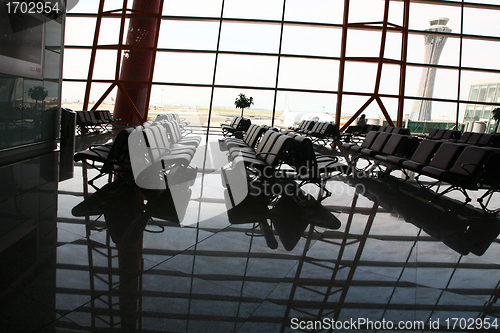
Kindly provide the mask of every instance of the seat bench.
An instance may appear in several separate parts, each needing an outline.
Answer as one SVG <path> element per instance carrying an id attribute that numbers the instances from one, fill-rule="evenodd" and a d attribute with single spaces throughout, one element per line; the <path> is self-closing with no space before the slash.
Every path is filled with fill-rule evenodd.
<path id="1" fill-rule="evenodd" d="M 251 124 L 251 123 L 250 119 L 238 116 L 239 117 L 234 117 L 230 123 L 220 123 L 221 127 L 223 136 L 232 136 L 236 135 L 237 132 L 243 132 L 247 131 Z"/>
<path id="2" fill-rule="evenodd" d="M 84 172 L 86 173 L 87 168 L 85 167 L 89 166 L 99 171 L 99 174 L 87 182 L 86 174 L 84 174 L 85 182 L 90 185 L 96 189 L 98 189 L 94 182 L 98 179 L 106 175 L 112 176 L 115 175 L 125 179 L 125 175 L 131 171 L 128 144 L 128 138 L 133 129 L 122 129 L 117 135 L 111 143 L 100 145 L 94 145 L 85 150 L 75 153 L 72 159 L 76 162 L 81 162 L 85 164 Z"/>
<path id="3" fill-rule="evenodd" d="M 136 184 L 143 189 L 160 190 L 165 190 L 181 182 L 186 181 L 182 178 L 183 170 L 189 168 L 196 151 L 199 140 L 188 141 L 183 144 L 176 144 L 167 133 L 167 129 L 170 122 L 162 122 L 156 123 L 139 125 L 131 134 L 129 142 L 130 155 L 133 173 Z"/>
<path id="4" fill-rule="evenodd" d="M 112 117 L 110 111 L 106 110 L 99 110 L 95 111 L 76 111 L 76 130 L 78 134 L 85 134 L 90 131 L 91 132 L 98 132 L 98 133 L 107 131 L 111 128 L 116 128 L 115 122 L 121 121 L 120 119 Z"/>

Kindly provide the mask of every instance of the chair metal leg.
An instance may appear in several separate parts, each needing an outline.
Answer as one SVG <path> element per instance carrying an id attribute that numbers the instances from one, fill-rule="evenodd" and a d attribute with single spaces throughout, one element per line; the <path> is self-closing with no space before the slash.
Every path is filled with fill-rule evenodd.
<path id="1" fill-rule="evenodd" d="M 460 191 L 465 197 L 465 202 L 464 204 L 471 202 L 472 200 L 465 189 L 464 188 L 452 185 L 440 193 L 439 192 L 435 198 L 435 199 L 437 198 L 453 191 L 456 190 Z"/>
<path id="2" fill-rule="evenodd" d="M 484 193 L 481 197 L 477 199 L 477 201 L 480 205 L 483 211 L 489 214 L 496 214 L 500 212 L 500 208 L 499 208 L 492 210 L 488 208 L 488 206 L 494 193 L 496 192 L 500 192 L 500 190 L 498 189 L 490 189 Z M 486 202 L 484 202 L 485 197 L 486 198 L 487 198 Z"/>
<path id="3" fill-rule="evenodd" d="M 83 182 L 83 186 L 84 198 L 86 199 L 88 196 L 88 179 L 87 164 L 87 160 L 82 160 L 82 170 Z"/>

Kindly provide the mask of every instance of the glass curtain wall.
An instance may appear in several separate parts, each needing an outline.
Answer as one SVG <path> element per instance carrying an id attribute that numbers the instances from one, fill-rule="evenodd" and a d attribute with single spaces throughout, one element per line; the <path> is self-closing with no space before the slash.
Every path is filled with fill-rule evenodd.
<path id="1" fill-rule="evenodd" d="M 65 9 L 62 2 L 52 2 L 54 7 L 47 7 L 42 10 L 36 10 L 32 13 L 24 13 L 20 7 L 16 13 L 14 5 L 2 0 L 0 4 L 0 162 L 5 163 L 17 160 L 22 153 L 26 157 L 54 150 L 59 132 L 58 126 L 60 111 L 62 54 L 63 42 L 64 13 Z"/>
<path id="2" fill-rule="evenodd" d="M 218 127 L 219 123 L 242 112 L 235 109 L 234 101 L 240 92 L 253 97 L 255 103 L 243 113 L 257 123 L 280 124 L 283 112 L 326 112 L 342 125 L 349 124 L 352 117 L 365 112 L 370 122 L 391 122 L 404 127 L 414 111 L 423 105 L 430 109 L 427 122 L 447 122 L 454 125 L 464 123 L 465 106 L 490 110 L 498 105 L 495 98 L 469 101 L 471 81 L 500 77 L 497 55 L 500 45 L 500 5 L 491 0 L 447 1 L 405 0 L 198 0 L 180 1 L 164 0 L 149 106 L 149 116 L 154 117 L 156 113 L 175 111 L 198 120 L 193 125 Z M 89 109 L 100 100 L 99 108 L 112 109 L 117 90 L 108 91 L 120 68 L 120 38 L 125 39 L 129 18 L 121 9 L 132 7 L 132 1 L 102 0 L 104 13 L 98 25 L 99 0 L 80 1 L 67 15 L 63 97 L 65 105 L 77 109 L 83 105 L 85 88 L 90 84 Z M 99 40 L 93 44 L 96 26 L 100 27 Z M 95 62 L 90 61 L 93 45 L 96 53 Z M 491 117 L 491 112 L 486 111 L 480 117 Z M 125 35 L 120 35 L 123 18 Z M 87 75 L 92 64 L 93 75 Z"/>

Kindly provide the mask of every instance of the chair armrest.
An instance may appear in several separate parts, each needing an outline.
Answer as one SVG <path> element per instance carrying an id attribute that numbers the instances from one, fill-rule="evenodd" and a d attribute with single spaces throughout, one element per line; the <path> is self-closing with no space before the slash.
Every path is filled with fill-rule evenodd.
<path id="1" fill-rule="evenodd" d="M 170 153 L 172 152 L 170 148 L 156 147 L 158 148 L 149 148 L 152 150 L 156 150 L 160 151 L 165 152 L 168 154 L 172 154 Z"/>
<path id="2" fill-rule="evenodd" d="M 96 148 L 101 147 L 111 148 L 111 146 L 112 146 L 114 142 L 110 141 L 112 142 L 108 142 L 101 144 L 93 144 L 88 147 L 88 149 Z"/>
<path id="3" fill-rule="evenodd" d="M 266 152 L 259 152 L 261 153 L 257 153 L 256 156 L 263 155 L 267 155 L 265 156 L 270 155 L 277 156 L 277 155 L 276 153 Z"/>
<path id="4" fill-rule="evenodd" d="M 102 151 L 100 151 L 96 149 L 95 149 L 92 147 L 88 148 L 89 151 L 91 151 L 96 154 L 100 157 L 104 158 L 103 154 L 102 156 Z"/>
<path id="5" fill-rule="evenodd" d="M 468 170 L 465 167 L 469 165 L 478 166 L 478 164 L 472 163 L 462 163 L 460 167 L 466 172 L 468 173 L 470 177 L 473 177 L 472 173 Z"/>

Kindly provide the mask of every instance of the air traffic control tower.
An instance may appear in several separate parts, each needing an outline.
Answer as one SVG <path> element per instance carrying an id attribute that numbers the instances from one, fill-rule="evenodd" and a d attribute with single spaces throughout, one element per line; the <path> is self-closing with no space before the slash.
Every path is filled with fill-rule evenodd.
<path id="1" fill-rule="evenodd" d="M 425 37 L 425 58 L 424 63 L 433 65 L 437 64 L 446 41 L 448 37 L 430 34 L 426 34 Z M 433 94 L 436 72 L 436 67 L 427 67 L 422 70 L 422 74 L 417 94 L 418 97 L 431 98 Z M 411 120 L 423 120 L 421 121 L 431 120 L 431 100 L 421 100 L 415 102 L 410 117 Z M 447 18 L 442 17 L 430 20 L 431 26 L 424 30 L 430 32 L 444 32 L 448 33 L 452 31 L 446 24 L 450 20 Z"/>

